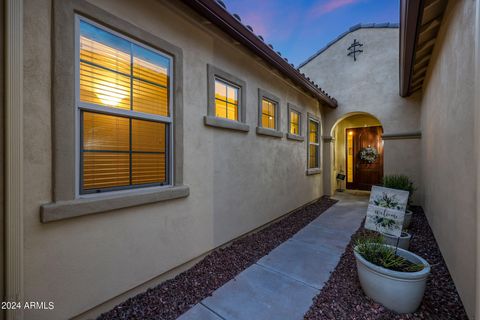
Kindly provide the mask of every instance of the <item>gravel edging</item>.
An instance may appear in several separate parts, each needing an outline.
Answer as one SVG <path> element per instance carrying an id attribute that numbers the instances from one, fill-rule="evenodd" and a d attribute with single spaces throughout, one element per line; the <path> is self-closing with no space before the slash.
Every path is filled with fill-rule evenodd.
<path id="1" fill-rule="evenodd" d="M 383 307 L 364 295 L 359 283 L 353 251 L 353 244 L 355 237 L 371 232 L 364 230 L 362 225 L 352 237 L 351 241 L 347 247 L 334 271 L 318 296 L 314 298 L 314 302 L 310 309 L 305 315 L 304 319 L 312 320 L 323 319 L 367 319 L 371 320 L 380 319 L 468 319 L 467 315 L 437 244 L 431 229 L 421 207 L 415 207 L 409 232 L 413 235 L 409 250 L 421 256 L 431 264 L 431 273 L 428 279 L 424 298 L 418 310 L 411 314 L 398 314 Z"/>
<path id="2" fill-rule="evenodd" d="M 318 201 L 296 210 L 261 230 L 234 241 L 229 246 L 215 250 L 191 268 L 181 273 L 174 278 L 166 281 L 159 285 L 133 297 L 118 305 L 111 310 L 99 316 L 97 320 L 140 319 L 175 319 L 205 298 L 211 295 L 217 289 L 291 237 L 338 201 L 327 197 L 322 197 Z"/>

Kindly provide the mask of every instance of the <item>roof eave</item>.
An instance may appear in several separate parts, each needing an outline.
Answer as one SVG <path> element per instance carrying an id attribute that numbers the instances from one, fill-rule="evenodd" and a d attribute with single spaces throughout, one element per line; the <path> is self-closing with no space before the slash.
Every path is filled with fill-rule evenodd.
<path id="1" fill-rule="evenodd" d="M 227 11 L 221 7 L 214 0 L 182 0 L 187 4 L 237 41 L 244 45 L 275 68 L 281 73 L 289 78 L 295 83 L 311 94 L 321 102 L 332 108 L 337 108 L 337 100 L 328 95 L 291 65 L 271 48 L 248 29 L 239 21 Z"/>
<path id="2" fill-rule="evenodd" d="M 400 38 L 399 36 L 400 45 L 399 84 L 400 96 L 405 97 L 409 96 L 412 92 L 411 85 L 417 40 L 420 29 L 421 19 L 423 12 L 424 4 L 424 0 L 401 0 L 400 3 Z"/>

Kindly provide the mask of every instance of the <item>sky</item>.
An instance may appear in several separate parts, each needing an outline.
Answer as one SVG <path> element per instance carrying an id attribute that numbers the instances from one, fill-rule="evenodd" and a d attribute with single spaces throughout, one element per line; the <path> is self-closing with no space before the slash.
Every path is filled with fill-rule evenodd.
<path id="1" fill-rule="evenodd" d="M 252 26 L 256 34 L 262 35 L 266 42 L 274 46 L 275 51 L 279 51 L 292 63 L 297 66 L 343 32 L 347 31 L 350 27 L 359 23 L 368 23 L 399 22 L 399 0 L 223 0 L 229 12 L 238 14 L 242 18 L 242 23 Z"/>

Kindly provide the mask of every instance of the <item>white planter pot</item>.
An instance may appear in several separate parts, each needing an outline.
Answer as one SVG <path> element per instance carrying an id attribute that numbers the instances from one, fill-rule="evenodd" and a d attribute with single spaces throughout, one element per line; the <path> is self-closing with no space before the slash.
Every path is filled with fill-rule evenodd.
<path id="1" fill-rule="evenodd" d="M 364 259 L 361 255 L 354 251 L 360 283 L 365 294 L 385 307 L 398 313 L 412 313 L 418 308 L 423 298 L 426 285 L 427 278 L 430 272 L 430 266 L 427 261 L 411 252 L 398 248 L 397 254 L 414 263 L 420 263 L 424 265 L 424 269 L 417 272 L 401 272 L 389 270 L 371 263 Z"/>
<path id="2" fill-rule="evenodd" d="M 398 247 L 403 249 L 408 250 L 411 237 L 411 235 L 410 234 L 406 232 L 402 232 L 400 238 L 397 237 L 386 233 L 381 233 L 383 238 L 383 243 L 393 246 L 397 246 L 397 240 L 398 242 Z"/>
<path id="3" fill-rule="evenodd" d="M 403 229 L 407 229 L 410 225 L 413 212 L 410 210 L 406 210 L 404 218 Z"/>

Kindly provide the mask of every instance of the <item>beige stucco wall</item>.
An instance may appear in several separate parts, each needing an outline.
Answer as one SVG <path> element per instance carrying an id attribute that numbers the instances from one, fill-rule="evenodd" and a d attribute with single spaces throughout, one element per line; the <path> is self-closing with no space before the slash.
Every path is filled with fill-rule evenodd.
<path id="1" fill-rule="evenodd" d="M 358 112 L 363 112 L 371 114 L 379 120 L 383 128 L 385 134 L 394 134 L 410 132 L 416 132 L 420 130 L 420 94 L 416 93 L 410 98 L 401 98 L 398 93 L 399 87 L 399 66 L 399 32 L 398 28 L 361 28 L 346 35 L 301 68 L 307 75 L 338 100 L 338 109 L 324 109 L 325 126 L 324 131 L 326 135 L 332 135 L 331 131 L 337 122 L 351 113 Z M 420 161 L 420 143 L 416 140 L 401 140 L 385 140 L 384 147 L 384 174 L 402 173 L 408 175 L 414 180 L 418 190 L 414 199 L 416 203 L 422 203 L 422 189 Z M 333 161 L 334 143 L 326 142 L 324 146 L 324 167 L 325 177 L 324 186 L 325 192 L 332 193 L 336 185 L 334 171 L 330 165 Z M 355 38 L 363 45 L 363 51 L 354 63 L 353 57 L 347 56 L 347 49 L 353 42 Z"/>
<path id="2" fill-rule="evenodd" d="M 165 1 L 145 0 L 132 2 L 127 0 L 103 0 L 91 1 L 109 12 L 184 49 L 184 183 L 190 187 L 190 194 L 187 198 L 45 224 L 40 223 L 39 206 L 52 201 L 52 113 L 50 76 L 51 68 L 51 2 L 47 0 L 25 0 L 25 104 L 24 108 L 25 158 L 24 190 L 25 262 L 25 300 L 30 301 L 55 301 L 54 311 L 26 311 L 26 319 L 66 319 L 85 311 L 282 215 L 322 195 L 323 191 L 322 175 L 306 176 L 306 143 L 256 135 L 258 86 L 282 98 L 282 130 L 286 131 L 287 122 L 286 115 L 287 101 L 302 109 L 305 117 L 307 111 L 321 117 L 317 102 L 279 76 L 248 52 L 184 7 L 178 11 Z M 211 63 L 247 81 L 247 123 L 251 126 L 248 134 L 203 126 L 203 117 L 207 111 L 207 63 Z"/>
<path id="3" fill-rule="evenodd" d="M 475 306 L 475 292 L 476 230 L 475 226 L 476 190 L 474 151 L 474 52 L 475 2 L 471 0 L 449 1 L 431 60 L 424 89 L 421 120 L 423 137 L 422 146 L 423 181 L 425 188 L 425 208 L 429 221 L 468 314 L 473 317 Z"/>
<path id="4" fill-rule="evenodd" d="M 424 197 L 421 181 L 421 166 L 420 162 L 422 150 L 421 147 L 421 139 L 399 139 L 397 140 L 384 140 L 384 174 L 404 174 L 413 178 L 415 182 L 414 184 L 416 189 L 412 199 L 413 204 L 419 205 L 423 205 Z"/>

